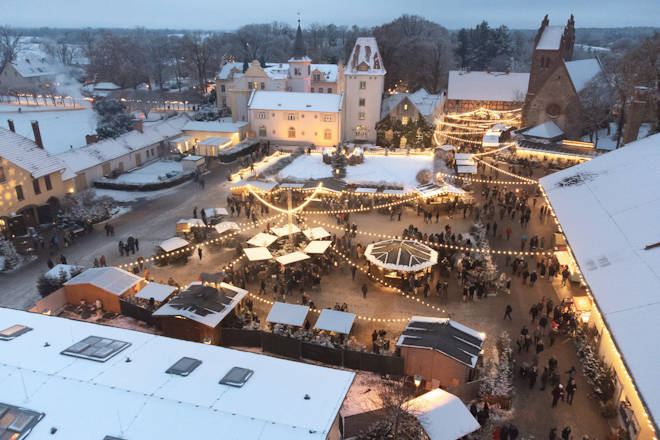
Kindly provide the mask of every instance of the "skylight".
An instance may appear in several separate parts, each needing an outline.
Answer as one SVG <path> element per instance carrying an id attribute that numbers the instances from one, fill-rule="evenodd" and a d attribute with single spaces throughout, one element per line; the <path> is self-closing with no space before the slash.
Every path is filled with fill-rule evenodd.
<path id="1" fill-rule="evenodd" d="M 19 325 L 14 325 L 0 332 L 0 340 L 8 341 L 13 339 L 33 329 L 27 326 Z"/>
<path id="2" fill-rule="evenodd" d="M 132 344 L 129 343 L 108 338 L 103 338 L 94 336 L 90 336 L 64 350 L 61 354 L 74 357 L 96 361 L 100 362 L 104 362 L 111 358 Z"/>
<path id="3" fill-rule="evenodd" d="M 235 387 L 242 387 L 255 372 L 252 370 L 240 367 L 232 367 L 226 375 L 218 383 Z"/>
<path id="4" fill-rule="evenodd" d="M 45 414 L 8 404 L 0 403 L 0 438 L 5 439 L 21 439 L 25 437 L 39 421 L 43 418 Z"/>
<path id="5" fill-rule="evenodd" d="M 199 366 L 202 362 L 196 359 L 187 357 L 182 357 L 165 372 L 168 374 L 174 374 L 182 376 L 187 376 Z"/>

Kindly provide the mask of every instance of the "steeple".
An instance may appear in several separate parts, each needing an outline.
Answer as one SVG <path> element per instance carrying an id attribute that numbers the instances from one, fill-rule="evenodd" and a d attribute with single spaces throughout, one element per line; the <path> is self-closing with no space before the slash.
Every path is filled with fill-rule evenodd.
<path id="1" fill-rule="evenodd" d="M 300 18 L 298 18 L 298 24 L 295 41 L 294 48 L 293 59 L 304 59 L 306 56 L 306 49 L 305 45 L 303 41 L 301 27 L 300 22 Z"/>

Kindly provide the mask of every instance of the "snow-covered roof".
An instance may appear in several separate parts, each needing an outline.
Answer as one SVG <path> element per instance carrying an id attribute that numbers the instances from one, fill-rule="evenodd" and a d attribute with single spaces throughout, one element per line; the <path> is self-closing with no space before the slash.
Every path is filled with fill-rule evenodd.
<path id="1" fill-rule="evenodd" d="M 378 192 L 378 188 L 368 187 L 357 187 L 354 192 L 360 194 L 374 194 Z"/>
<path id="2" fill-rule="evenodd" d="M 285 325 L 302 326 L 309 310 L 309 306 L 286 303 L 276 301 L 273 305 L 266 319 L 267 322 L 285 324 Z"/>
<path id="3" fill-rule="evenodd" d="M 100 82 L 94 85 L 94 90 L 118 90 L 122 88 L 118 85 L 114 83 L 110 82 Z"/>
<path id="4" fill-rule="evenodd" d="M 281 227 L 275 227 L 271 228 L 272 232 L 279 237 L 288 236 L 289 234 L 289 227 L 290 226 L 286 225 Z M 296 233 L 301 232 L 300 228 L 297 225 L 293 224 L 291 226 L 291 233 L 295 234 Z"/>
<path id="5" fill-rule="evenodd" d="M 214 228 L 217 232 L 221 234 L 227 231 L 232 230 L 239 230 L 240 228 L 238 224 L 234 222 L 224 221 L 215 225 Z"/>
<path id="6" fill-rule="evenodd" d="M 247 126 L 247 122 L 210 121 L 188 121 L 183 127 L 183 131 L 200 131 L 224 133 L 236 133 L 243 127 Z"/>
<path id="7" fill-rule="evenodd" d="M 278 237 L 274 235 L 273 235 L 260 232 L 246 242 L 252 246 L 263 247 L 267 247 L 278 239 Z"/>
<path id="8" fill-rule="evenodd" d="M 304 253 L 299 251 L 293 252 L 276 258 L 276 261 L 283 265 L 291 264 L 294 263 L 305 260 L 311 258 Z"/>
<path id="9" fill-rule="evenodd" d="M 54 279 L 59 279 L 61 272 L 65 274 L 67 280 L 71 278 L 72 272 L 74 272 L 82 269 L 82 267 L 73 265 L 63 264 L 57 264 L 43 275 L 47 278 Z"/>
<path id="10" fill-rule="evenodd" d="M 330 237 L 331 234 L 322 227 L 318 226 L 320 227 L 316 227 L 304 230 L 303 233 L 308 239 L 313 240 L 317 240 L 322 239 L 328 237 Z"/>
<path id="11" fill-rule="evenodd" d="M 563 135 L 564 133 L 554 122 L 550 120 L 546 122 L 535 126 L 521 133 L 527 136 L 542 138 L 547 139 L 552 139 Z"/>
<path id="12" fill-rule="evenodd" d="M 589 161 L 544 177 L 540 181 L 548 196 L 579 266 L 624 361 L 653 418 L 660 421 L 660 377 L 650 365 L 660 365 L 660 347 L 655 340 L 660 331 L 660 321 L 656 318 L 660 313 L 660 247 L 646 248 L 659 242 L 658 220 L 660 216 L 660 174 L 657 169 L 660 162 L 660 133 L 629 144 L 622 148 L 597 157 Z"/>
<path id="13" fill-rule="evenodd" d="M 160 243 L 159 246 L 163 251 L 168 252 L 182 248 L 188 246 L 189 242 L 179 237 L 173 237 Z"/>
<path id="14" fill-rule="evenodd" d="M 95 143 L 72 149 L 57 155 L 66 165 L 66 173 L 68 178 L 72 178 L 76 173 L 131 153 L 137 150 L 180 135 L 183 124 L 189 119 L 185 116 L 178 116 L 164 121 L 151 124 L 145 124 L 142 133 L 136 130 L 131 131 L 112 139 L 106 139 Z"/>
<path id="15" fill-rule="evenodd" d="M 338 66 L 335 64 L 312 64 L 310 65 L 312 75 L 316 71 L 322 74 L 321 80 L 328 82 L 336 82 L 338 75 Z M 312 78 L 313 81 L 313 75 Z"/>
<path id="16" fill-rule="evenodd" d="M 203 285 L 199 282 L 193 282 L 169 301 L 154 312 L 152 316 L 175 316 L 192 320 L 212 328 L 217 327 L 220 323 L 238 304 L 247 294 L 247 291 L 223 282 L 217 288 Z"/>
<path id="17" fill-rule="evenodd" d="M 23 54 L 19 53 L 18 58 L 11 63 L 16 70 L 22 77 L 26 78 L 47 76 L 52 77 L 58 73 L 58 69 L 50 62 L 46 58 L 32 57 L 27 57 Z"/>
<path id="18" fill-rule="evenodd" d="M 113 294 L 120 295 L 124 293 L 143 280 L 142 278 L 127 271 L 114 267 L 102 267 L 98 268 L 91 268 L 84 271 L 68 281 L 64 283 L 65 286 L 70 285 L 89 284 L 93 285 Z"/>
<path id="19" fill-rule="evenodd" d="M 561 38 L 563 34 L 564 30 L 564 26 L 553 25 L 553 26 L 548 25 L 544 29 L 540 39 L 536 47 L 537 50 L 558 50 L 560 47 Z"/>
<path id="20" fill-rule="evenodd" d="M 159 283 L 151 282 L 141 289 L 134 297 L 148 300 L 151 298 L 158 302 L 162 302 L 166 299 L 176 291 L 176 287 Z"/>
<path id="21" fill-rule="evenodd" d="M 462 166 L 457 166 L 457 173 L 462 174 L 475 174 L 477 173 L 477 169 L 476 165 L 460 165 Z"/>
<path id="22" fill-rule="evenodd" d="M 394 108 L 402 102 L 407 97 L 413 106 L 417 109 L 420 114 L 426 117 L 431 117 L 437 108 L 442 105 L 442 100 L 443 94 L 429 94 L 423 87 L 412 93 L 400 93 L 391 95 L 383 99 L 381 106 L 381 119 L 385 117 Z"/>
<path id="23" fill-rule="evenodd" d="M 209 439 L 225 432 L 224 438 L 251 440 L 325 440 L 354 377 L 354 373 L 242 351 L 159 336 L 130 330 L 3 308 L 0 312 L 0 322 L 24 324 L 34 329 L 10 341 L 4 342 L 0 351 L 2 402 L 45 413 L 45 417 L 36 424 L 28 438 L 61 440 L 70 439 L 101 439 L 109 435 L 119 438 L 174 440 L 184 438 Z M 91 335 L 123 341 L 132 344 L 119 355 L 105 362 L 98 362 L 61 355 L 62 350 Z M 235 365 L 255 371 L 244 386 L 239 388 L 218 384 L 219 380 Z M 185 378 L 164 372 L 183 357 L 197 358 L 202 363 Z"/>
<path id="24" fill-rule="evenodd" d="M 379 51 L 376 39 L 373 37 L 358 37 L 356 41 L 346 66 L 345 73 L 355 75 L 385 75 L 386 71 L 384 67 L 382 58 Z"/>
<path id="25" fill-rule="evenodd" d="M 66 164 L 56 156 L 50 155 L 46 150 L 41 148 L 33 141 L 7 129 L 0 127 L 0 157 L 29 172 L 34 178 L 38 178 L 53 173 L 60 171 L 65 169 Z"/>
<path id="26" fill-rule="evenodd" d="M 565 65 L 572 82 L 577 92 L 581 91 L 586 87 L 587 83 L 603 71 L 602 70 L 599 60 L 596 58 L 592 58 L 588 59 L 571 61 L 566 61 Z"/>
<path id="27" fill-rule="evenodd" d="M 265 247 L 247 247 L 242 249 L 249 261 L 258 261 L 269 260 L 273 258 L 273 257 L 269 250 Z"/>
<path id="28" fill-rule="evenodd" d="M 253 92 L 248 104 L 249 110 L 277 110 L 325 112 L 340 112 L 342 105 L 342 94 L 288 92 L 266 91 L 258 90 Z"/>
<path id="29" fill-rule="evenodd" d="M 323 254 L 332 243 L 330 240 L 315 240 L 308 243 L 303 252 L 311 254 Z"/>
<path id="30" fill-rule="evenodd" d="M 195 139 L 191 136 L 183 135 L 169 140 L 169 142 L 174 143 L 183 143 Z M 184 158 L 182 159 L 184 160 L 188 159 L 186 158 L 188 157 Z"/>
<path id="31" fill-rule="evenodd" d="M 418 420 L 431 440 L 457 440 L 479 429 L 480 425 L 463 402 L 458 397 L 439 388 L 437 388 L 407 402 L 406 407 Z"/>
<path id="32" fill-rule="evenodd" d="M 199 145 L 204 146 L 211 146 L 215 147 L 226 146 L 231 144 L 231 140 L 230 138 L 222 137 L 210 137 L 199 141 Z"/>
<path id="33" fill-rule="evenodd" d="M 238 188 L 246 186 L 251 186 L 265 191 L 269 191 L 273 189 L 278 186 L 278 182 L 270 180 L 268 181 L 247 179 L 243 179 L 233 185 L 232 184 L 232 188 Z"/>
<path id="34" fill-rule="evenodd" d="M 331 331 L 336 333 L 349 334 L 353 325 L 356 315 L 351 313 L 328 309 L 323 309 L 320 314 L 314 327 L 321 330 Z"/>
<path id="35" fill-rule="evenodd" d="M 228 211 L 223 207 L 218 207 L 214 208 L 207 208 L 203 210 L 204 214 L 208 217 L 221 216 L 225 215 L 224 216 L 228 215 Z"/>
<path id="36" fill-rule="evenodd" d="M 243 63 L 239 62 L 228 62 L 222 65 L 220 72 L 216 75 L 218 79 L 223 80 L 229 79 L 230 74 L 232 70 L 242 73 L 243 69 Z"/>
<path id="37" fill-rule="evenodd" d="M 515 73 L 476 71 L 450 71 L 449 76 L 447 94 L 447 100 L 467 100 L 490 101 L 523 102 L 527 91 L 529 79 L 529 73 Z"/>
<path id="38" fill-rule="evenodd" d="M 474 368 L 482 349 L 485 339 L 485 335 L 455 321 L 445 318 L 412 316 L 395 345 L 416 348 L 435 350 L 457 361 Z"/>

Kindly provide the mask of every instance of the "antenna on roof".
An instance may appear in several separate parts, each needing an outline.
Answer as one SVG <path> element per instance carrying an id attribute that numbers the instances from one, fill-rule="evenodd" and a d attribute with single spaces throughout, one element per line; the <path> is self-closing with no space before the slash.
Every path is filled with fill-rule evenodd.
<path id="1" fill-rule="evenodd" d="M 299 27 L 301 22 L 300 15 L 300 11 L 298 11 L 297 14 L 297 19 L 298 25 Z"/>

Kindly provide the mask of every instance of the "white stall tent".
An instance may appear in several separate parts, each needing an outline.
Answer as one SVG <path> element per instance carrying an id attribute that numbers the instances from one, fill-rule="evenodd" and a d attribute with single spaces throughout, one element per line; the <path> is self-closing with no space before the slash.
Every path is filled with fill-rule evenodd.
<path id="1" fill-rule="evenodd" d="M 253 237 L 247 241 L 247 244 L 254 246 L 261 247 L 266 247 L 270 245 L 278 239 L 278 237 L 273 235 L 260 232 Z"/>
<path id="2" fill-rule="evenodd" d="M 204 214 L 208 217 L 223 216 L 227 216 L 228 214 L 228 210 L 227 212 L 226 208 L 220 207 L 216 207 L 218 208 L 208 208 L 203 210 Z"/>
<path id="3" fill-rule="evenodd" d="M 273 257 L 269 250 L 265 247 L 254 247 L 252 248 L 244 248 L 243 250 L 249 261 L 260 261 L 272 259 Z"/>
<path id="4" fill-rule="evenodd" d="M 216 231 L 220 234 L 221 234 L 230 230 L 240 230 L 240 228 L 237 223 L 233 222 L 223 222 L 216 224 L 214 227 Z"/>
<path id="5" fill-rule="evenodd" d="M 152 298 L 157 302 L 163 302 L 175 292 L 177 288 L 173 286 L 152 282 L 141 289 L 134 297 L 148 300 Z"/>
<path id="6" fill-rule="evenodd" d="M 307 229 L 303 231 L 303 233 L 308 239 L 313 240 L 319 240 L 330 236 L 332 235 L 328 232 L 322 227 L 314 227 L 316 228 Z"/>
<path id="7" fill-rule="evenodd" d="M 285 325 L 302 326 L 309 311 L 309 307 L 301 305 L 278 302 L 275 302 L 272 307 L 266 319 L 267 322 L 285 324 Z"/>
<path id="8" fill-rule="evenodd" d="M 306 247 L 303 252 L 310 254 L 323 254 L 331 244 L 332 242 L 328 240 L 314 240 L 309 243 Z"/>
<path id="9" fill-rule="evenodd" d="M 407 402 L 406 406 L 409 410 L 418 420 L 431 440 L 457 440 L 479 429 L 480 425 L 463 402 L 456 396 L 438 388 L 433 390 Z"/>
<path id="10" fill-rule="evenodd" d="M 331 331 L 336 333 L 349 334 L 353 325 L 356 315 L 357 314 L 328 309 L 323 309 L 314 327 L 321 330 Z"/>
<path id="11" fill-rule="evenodd" d="M 299 251 L 295 251 L 295 252 L 284 255 L 276 258 L 276 261 L 283 265 L 291 264 L 297 262 L 305 260 L 311 258 L 304 253 Z"/>
<path id="12" fill-rule="evenodd" d="M 160 243 L 159 247 L 165 252 L 169 252 L 188 246 L 189 242 L 179 237 L 174 237 Z"/>
<path id="13" fill-rule="evenodd" d="M 271 228 L 272 232 L 279 237 L 281 237 L 289 235 L 289 227 L 290 226 L 286 225 L 284 226 L 275 228 Z M 295 225 L 291 225 L 291 232 L 295 234 L 296 233 L 301 232 L 300 228 L 299 227 Z"/>

